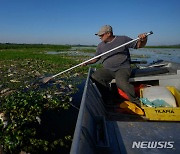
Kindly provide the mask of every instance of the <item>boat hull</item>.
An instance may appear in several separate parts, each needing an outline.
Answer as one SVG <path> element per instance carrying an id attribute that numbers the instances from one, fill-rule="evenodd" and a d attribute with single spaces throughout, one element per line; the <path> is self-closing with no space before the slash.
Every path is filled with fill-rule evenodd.
<path id="1" fill-rule="evenodd" d="M 135 154 L 144 153 L 148 154 L 155 153 L 161 154 L 168 153 L 175 153 L 179 154 L 180 150 L 180 132 L 179 134 L 180 126 L 180 122 L 171 121 L 156 121 L 150 122 L 146 117 L 137 115 L 132 115 L 120 113 L 110 112 L 107 107 L 104 103 L 100 92 L 94 83 L 90 80 L 90 75 L 95 70 L 89 69 L 88 75 L 85 86 L 77 122 L 74 135 L 70 153 L 73 154 L 94 154 L 98 153 L 117 154 L 122 153 Z M 172 70 L 168 68 L 170 71 L 167 73 L 148 76 L 143 76 L 134 77 L 130 78 L 130 82 L 134 83 L 141 82 L 146 83 L 157 84 L 161 86 L 173 86 L 180 91 L 180 70 Z M 110 84 L 115 84 L 115 81 Z"/>

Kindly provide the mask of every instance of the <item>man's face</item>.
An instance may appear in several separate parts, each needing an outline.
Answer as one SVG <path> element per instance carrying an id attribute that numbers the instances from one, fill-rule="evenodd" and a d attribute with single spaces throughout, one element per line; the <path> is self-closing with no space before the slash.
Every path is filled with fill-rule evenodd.
<path id="1" fill-rule="evenodd" d="M 101 35 L 99 35 L 100 39 L 105 42 L 108 42 L 108 38 L 110 37 L 110 33 L 108 32 L 105 33 Z"/>

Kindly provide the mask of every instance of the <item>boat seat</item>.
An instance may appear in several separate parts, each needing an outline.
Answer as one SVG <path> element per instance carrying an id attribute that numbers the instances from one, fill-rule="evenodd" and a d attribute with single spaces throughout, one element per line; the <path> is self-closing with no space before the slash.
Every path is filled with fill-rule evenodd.
<path id="1" fill-rule="evenodd" d="M 155 80 L 161 80 L 159 79 L 163 78 L 164 75 L 162 74 L 168 73 L 170 72 L 168 68 L 162 67 L 164 68 L 156 67 L 148 67 L 150 68 L 145 68 L 141 69 L 137 68 L 136 69 L 132 69 L 131 75 L 129 81 L 131 82 L 140 81 Z M 113 79 L 110 84 L 110 86 L 111 88 L 111 84 L 114 83 L 115 83 L 115 79 Z M 171 78 L 171 75 L 168 77 Z"/>
<path id="2" fill-rule="evenodd" d="M 130 78 L 139 77 L 147 76 L 161 74 L 167 73 L 170 71 L 166 68 L 162 68 L 156 67 L 151 68 L 150 66 L 150 68 L 138 69 L 133 69 L 131 74 Z"/>

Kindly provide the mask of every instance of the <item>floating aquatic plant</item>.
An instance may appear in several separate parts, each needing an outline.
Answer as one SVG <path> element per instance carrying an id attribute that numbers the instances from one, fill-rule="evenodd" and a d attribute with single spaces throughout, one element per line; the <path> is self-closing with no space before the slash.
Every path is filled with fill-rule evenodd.
<path id="1" fill-rule="evenodd" d="M 72 95 L 77 91 L 76 84 L 80 84 L 80 80 L 76 80 L 74 84 L 74 78 L 81 78 L 80 75 L 87 71 L 86 67 L 78 68 L 70 73 L 65 74 L 45 85 L 33 84 L 38 79 L 47 75 L 51 75 L 64 70 L 82 61 L 84 57 L 80 57 L 57 55 L 48 55 L 44 52 L 53 49 L 62 50 L 49 46 L 42 46 L 35 48 L 31 46 L 23 46 L 14 45 L 16 46 L 9 45 L 4 47 L 0 45 L 1 49 L 0 50 L 0 92 L 0 144 L 5 152 L 15 154 L 23 151 L 28 153 L 40 153 L 51 152 L 59 146 L 68 151 L 71 144 L 73 129 L 68 130 L 65 134 L 64 129 L 64 113 L 68 117 L 72 105 L 71 103 L 73 100 Z M 62 124 L 57 126 L 58 130 L 54 132 L 51 128 L 53 120 L 57 124 Z M 72 122 L 75 128 L 75 117 L 73 114 L 73 121 L 66 125 L 72 128 Z M 48 117 L 54 119 L 48 121 Z M 54 120 L 56 116 L 59 119 Z M 77 109 L 73 110 L 78 113 Z M 52 113 L 52 117 L 48 116 Z M 64 51 L 64 46 L 61 47 Z"/>
<path id="2" fill-rule="evenodd" d="M 10 153 L 19 153 L 22 151 L 30 152 L 31 153 L 39 151 L 47 151 L 52 149 L 58 146 L 70 146 L 66 143 L 70 143 L 72 137 L 67 135 L 62 138 L 57 138 L 51 141 L 39 137 L 38 133 L 42 127 L 42 120 L 41 118 L 43 114 L 49 110 L 57 110 L 61 108 L 67 109 L 69 105 L 67 102 L 69 101 L 66 96 L 62 102 L 58 99 L 54 97 L 50 97 L 45 93 L 34 91 L 27 91 L 26 93 L 23 91 L 18 91 L 2 100 L 1 99 L 0 110 L 1 115 L 0 120 L 0 144 L 3 148 L 5 152 Z"/>

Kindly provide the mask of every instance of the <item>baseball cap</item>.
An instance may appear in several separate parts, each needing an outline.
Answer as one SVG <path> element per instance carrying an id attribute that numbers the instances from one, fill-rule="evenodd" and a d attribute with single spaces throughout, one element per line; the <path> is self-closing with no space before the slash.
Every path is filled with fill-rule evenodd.
<path id="1" fill-rule="evenodd" d="M 98 31 L 95 35 L 101 35 L 106 33 L 107 32 L 113 32 L 112 27 L 109 25 L 104 25 L 106 26 L 102 26 L 100 30 L 99 29 L 99 33 Z"/>

